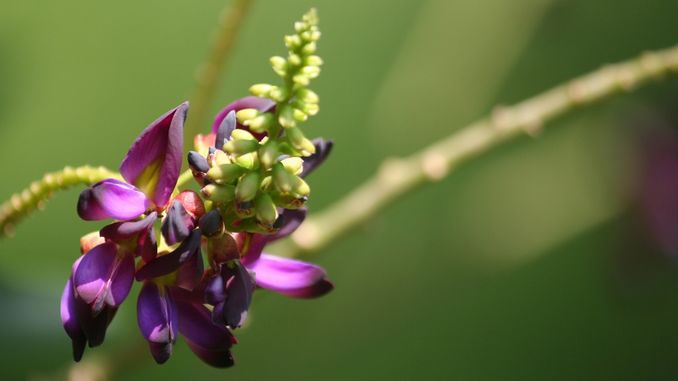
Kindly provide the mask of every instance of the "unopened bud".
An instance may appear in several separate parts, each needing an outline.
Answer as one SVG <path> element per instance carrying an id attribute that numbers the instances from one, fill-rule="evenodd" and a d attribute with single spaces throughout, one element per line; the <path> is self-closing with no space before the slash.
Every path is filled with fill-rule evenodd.
<path id="1" fill-rule="evenodd" d="M 288 57 L 287 62 L 291 65 L 295 66 L 299 66 L 302 62 L 301 57 L 300 57 L 296 54 L 290 54 Z"/>
<path id="2" fill-rule="evenodd" d="M 290 157 L 284 159 L 280 161 L 283 166 L 290 174 L 297 175 L 301 173 L 303 169 L 303 159 L 299 157 Z"/>
<path id="3" fill-rule="evenodd" d="M 202 193 L 204 197 L 211 201 L 217 206 L 221 206 L 232 201 L 235 197 L 235 186 L 226 184 L 222 185 L 213 184 L 209 184 L 201 189 L 201 193 Z"/>
<path id="4" fill-rule="evenodd" d="M 311 90 L 307 88 L 302 88 L 304 89 L 300 89 L 297 93 L 297 97 L 304 103 L 308 103 L 317 104 L 319 101 L 319 97 L 316 93 Z"/>
<path id="5" fill-rule="evenodd" d="M 268 142 L 261 147 L 259 151 L 259 159 L 263 167 L 267 169 L 272 167 L 278 157 L 279 153 L 276 142 L 272 140 Z"/>
<path id="6" fill-rule="evenodd" d="M 294 83 L 300 86 L 308 86 L 310 82 L 310 78 L 307 75 L 303 74 L 297 74 L 292 77 Z"/>
<path id="7" fill-rule="evenodd" d="M 234 181 L 243 174 L 244 170 L 243 168 L 236 164 L 223 164 L 212 167 L 207 173 L 207 176 L 213 181 L 219 184 L 224 183 L 230 183 Z"/>
<path id="8" fill-rule="evenodd" d="M 311 55 L 316 52 L 317 47 L 315 42 L 310 42 L 303 46 L 303 47 L 301 50 L 303 55 Z"/>
<path id="9" fill-rule="evenodd" d="M 278 120 L 281 126 L 285 128 L 290 128 L 296 126 L 296 122 L 294 118 L 294 109 L 289 105 L 282 106 L 280 111 Z"/>
<path id="10" fill-rule="evenodd" d="M 324 63 L 323 62 L 322 58 L 316 55 L 310 55 L 305 58 L 305 61 L 306 65 L 319 66 L 320 66 Z"/>
<path id="11" fill-rule="evenodd" d="M 265 193 L 261 193 L 255 200 L 255 211 L 256 217 L 259 221 L 265 225 L 270 226 L 275 222 L 278 217 L 278 214 L 276 206 L 273 201 L 269 195 Z"/>
<path id="12" fill-rule="evenodd" d="M 271 90 L 274 86 L 273 86 L 269 84 L 255 84 L 250 87 L 249 90 L 252 95 L 259 97 L 267 97 Z"/>
<path id="13" fill-rule="evenodd" d="M 320 72 L 320 68 L 317 66 L 307 65 L 309 66 L 305 66 L 301 69 L 301 73 L 302 73 L 306 75 L 311 79 L 316 78 L 319 76 Z"/>
<path id="14" fill-rule="evenodd" d="M 302 131 L 298 127 L 294 127 L 286 129 L 286 136 L 291 146 L 300 151 L 305 155 L 303 156 L 309 156 L 315 152 L 315 147 L 311 141 L 305 138 Z"/>
<path id="15" fill-rule="evenodd" d="M 203 216 L 205 212 L 205 208 L 202 200 L 199 195 L 195 192 L 191 190 L 186 190 L 179 193 L 175 198 L 175 200 L 179 201 L 186 211 L 192 218 L 197 220 Z"/>
<path id="16" fill-rule="evenodd" d="M 284 39 L 286 47 L 293 49 L 298 47 L 301 46 L 302 40 L 301 42 L 301 38 L 297 35 L 288 35 L 284 37 Z"/>
<path id="17" fill-rule="evenodd" d="M 262 133 L 266 132 L 272 124 L 274 119 L 273 114 L 269 113 L 263 113 L 258 116 L 252 119 L 245 121 L 243 124 L 250 128 L 253 132 Z"/>
<path id="18" fill-rule="evenodd" d="M 209 212 L 200 218 L 199 223 L 199 227 L 203 235 L 209 237 L 217 235 L 223 231 L 223 223 L 221 215 L 217 209 L 214 209 Z"/>
<path id="19" fill-rule="evenodd" d="M 239 155 L 243 155 L 255 151 L 259 148 L 259 143 L 255 140 L 237 139 L 232 139 L 224 144 L 223 150 L 229 153 Z"/>
<path id="20" fill-rule="evenodd" d="M 304 113 L 304 112 L 300 110 L 295 108 L 294 110 L 293 108 L 293 118 L 298 122 L 303 122 L 307 120 L 308 119 L 308 115 Z"/>
<path id="21" fill-rule="evenodd" d="M 245 201 L 243 202 L 236 202 L 235 209 L 236 215 L 240 218 L 249 218 L 254 216 L 255 214 L 255 209 L 254 209 L 252 201 Z M 240 226 L 241 230 L 242 228 L 242 222 Z"/>
<path id="22" fill-rule="evenodd" d="M 310 193 L 310 188 L 309 186 L 304 180 L 297 176 L 295 176 L 295 182 L 293 187 L 292 192 L 299 197 L 308 196 Z"/>
<path id="23" fill-rule="evenodd" d="M 291 192 L 295 184 L 294 176 L 287 171 L 283 165 L 279 163 L 274 166 L 272 172 L 272 176 L 273 182 L 275 186 L 281 193 L 285 194 Z"/>
<path id="24" fill-rule="evenodd" d="M 259 167 L 259 163 L 257 151 L 245 154 L 241 155 L 235 158 L 235 163 L 242 167 L 250 170 L 254 170 Z"/>
<path id="25" fill-rule="evenodd" d="M 206 158 L 199 153 L 195 151 L 190 151 L 188 154 L 188 164 L 192 171 L 204 173 L 210 170 L 210 168 Z"/>
<path id="26" fill-rule="evenodd" d="M 258 110 L 253 108 L 250 108 L 246 109 L 242 109 L 236 112 L 236 117 L 240 123 L 243 123 L 258 116 L 261 112 Z"/>
<path id="27" fill-rule="evenodd" d="M 243 202 L 253 200 L 257 194 L 260 186 L 260 174 L 257 172 L 250 172 L 245 175 L 239 180 L 235 190 L 236 198 L 237 202 Z"/>

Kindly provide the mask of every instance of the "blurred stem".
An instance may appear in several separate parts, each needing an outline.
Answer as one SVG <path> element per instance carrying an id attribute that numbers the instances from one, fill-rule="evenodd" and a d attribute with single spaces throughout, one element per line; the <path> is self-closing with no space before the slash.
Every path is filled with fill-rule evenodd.
<path id="1" fill-rule="evenodd" d="M 28 187 L 22 191 L 14 194 L 11 198 L 0 206 L 0 238 L 8 236 L 13 233 L 15 224 L 23 218 L 35 210 L 43 207 L 45 202 L 49 199 L 54 191 L 66 189 L 73 186 L 82 184 L 89 185 L 108 178 L 120 178 L 119 174 L 104 167 L 99 167 L 83 166 L 75 168 L 66 166 L 63 170 L 45 174 L 42 179 L 35 181 Z"/>
<path id="2" fill-rule="evenodd" d="M 232 53 L 234 44 L 242 25 L 251 6 L 253 0 L 232 0 L 231 4 L 225 7 L 220 15 L 216 38 L 207 59 L 198 69 L 196 76 L 197 83 L 195 91 L 191 100 L 191 111 L 188 118 L 185 139 L 186 144 L 192 144 L 192 137 L 202 130 L 221 75 L 224 70 L 226 61 Z"/>
<path id="3" fill-rule="evenodd" d="M 451 135 L 405 158 L 391 158 L 384 161 L 374 176 L 323 211 L 307 219 L 291 238 L 279 246 L 279 254 L 292 257 L 319 250 L 377 214 L 381 210 L 420 185 L 444 179 L 460 164 L 498 146 L 516 136 L 524 134 L 535 136 L 545 123 L 579 107 L 593 103 L 624 91 L 630 91 L 652 79 L 658 79 L 667 74 L 678 72 L 678 45 L 664 50 L 647 52 L 634 59 L 606 66 L 593 72 L 574 79 L 536 96 L 509 107 L 498 107 L 489 115 L 457 131 Z"/>

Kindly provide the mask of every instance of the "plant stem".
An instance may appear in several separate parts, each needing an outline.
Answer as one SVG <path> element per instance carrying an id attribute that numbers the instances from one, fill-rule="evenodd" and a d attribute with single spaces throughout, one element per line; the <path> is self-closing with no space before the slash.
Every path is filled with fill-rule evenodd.
<path id="1" fill-rule="evenodd" d="M 187 124 L 185 141 L 190 147 L 192 137 L 201 131 L 205 122 L 208 111 L 221 75 L 224 70 L 225 63 L 232 53 L 234 44 L 253 1 L 254 0 L 232 0 L 231 4 L 224 8 L 220 16 L 215 40 L 207 59 L 198 69 L 196 76 L 197 83 L 195 91 L 191 101 L 191 110 Z"/>
<path id="2" fill-rule="evenodd" d="M 446 177 L 459 165 L 521 134 L 535 135 L 545 123 L 581 106 L 601 100 L 623 91 L 630 91 L 652 79 L 657 79 L 665 75 L 678 72 L 678 45 L 667 49 L 645 53 L 634 59 L 610 65 L 572 80 L 536 96 L 509 107 L 498 107 L 489 115 L 461 129 L 449 136 L 405 158 L 389 158 L 381 164 L 376 174 L 346 196 L 319 213 L 307 219 L 286 243 L 281 243 L 279 254 L 291 257 L 298 256 L 321 249 L 375 215 L 382 209 L 417 187 Z"/>
<path id="3" fill-rule="evenodd" d="M 30 213 L 36 209 L 41 209 L 46 201 L 49 199 L 54 191 L 61 190 L 77 185 L 83 184 L 89 185 L 107 178 L 119 178 L 120 175 L 106 168 L 102 167 L 81 166 L 76 168 L 66 166 L 63 170 L 45 174 L 41 180 L 34 181 L 30 186 L 20 192 L 16 193 L 7 201 L 0 206 L 0 238 L 8 236 L 13 233 L 15 224 Z"/>

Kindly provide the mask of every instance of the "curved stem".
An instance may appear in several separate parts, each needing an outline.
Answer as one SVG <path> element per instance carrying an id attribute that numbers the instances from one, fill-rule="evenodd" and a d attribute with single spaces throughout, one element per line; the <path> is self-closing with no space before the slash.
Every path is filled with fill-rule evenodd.
<path id="1" fill-rule="evenodd" d="M 428 182 L 436 181 L 448 176 L 455 167 L 505 142 L 511 138 L 524 133 L 533 135 L 540 131 L 543 124 L 574 109 L 609 97 L 623 91 L 630 91 L 640 85 L 664 75 L 678 72 L 678 45 L 667 49 L 645 53 L 634 59 L 607 66 L 588 74 L 584 75 L 510 107 L 498 107 L 489 115 L 463 128 L 449 136 L 408 157 L 387 159 L 381 165 L 377 173 L 342 199 L 307 220 L 292 236 L 290 240 L 280 246 L 280 254 L 292 257 L 320 250 L 340 236 L 358 226 L 413 189 Z"/>
<path id="2" fill-rule="evenodd" d="M 252 3 L 252 0 L 232 0 L 232 4 L 224 8 L 219 19 L 219 23 L 214 43 L 207 59 L 198 69 L 196 76 L 197 82 L 195 92 L 191 100 L 191 112 L 188 119 L 185 137 L 187 144 L 192 144 L 192 137 L 201 131 L 218 83 L 225 66 L 225 62 L 231 55 L 235 41 Z"/>
<path id="3" fill-rule="evenodd" d="M 0 238 L 13 234 L 15 224 L 30 213 L 36 209 L 41 209 L 46 201 L 49 199 L 54 191 L 65 189 L 80 184 L 89 185 L 107 178 L 120 178 L 119 174 L 103 167 L 82 166 L 74 168 L 66 166 L 63 170 L 45 174 L 42 179 L 35 181 L 28 187 L 20 192 L 13 194 L 9 200 L 3 203 L 0 207 Z"/>

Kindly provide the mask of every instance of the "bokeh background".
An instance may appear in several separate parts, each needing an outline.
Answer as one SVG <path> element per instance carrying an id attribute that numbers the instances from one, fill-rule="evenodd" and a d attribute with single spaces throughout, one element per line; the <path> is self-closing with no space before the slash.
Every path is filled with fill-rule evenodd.
<path id="1" fill-rule="evenodd" d="M 337 289 L 323 299 L 303 302 L 261 292 L 253 305 L 250 326 L 238 333 L 235 368 L 217 371 L 202 364 L 181 341 L 167 365 L 155 366 L 136 327 L 134 297 L 121 308 L 102 347 L 87 351 L 86 358 L 115 359 L 114 380 L 312 380 L 317 379 L 456 380 L 674 380 L 678 378 L 678 186 L 678 80 L 670 79 L 569 114 L 553 123 L 536 138 L 519 138 L 460 168 L 451 177 L 411 193 L 366 224 L 311 259 L 326 267 Z M 282 35 L 291 31 L 292 22 L 311 6 L 319 7 L 323 35 L 319 50 L 327 65 L 314 87 L 322 97 L 322 111 L 308 126 L 309 135 L 334 138 L 337 147 L 327 164 L 312 176 L 312 210 L 321 210 L 371 175 L 385 157 L 409 154 L 490 111 L 494 105 L 512 103 L 601 65 L 678 42 L 678 2 L 666 0 L 420 0 L 402 1 L 256 0 L 221 83 L 212 111 L 245 94 L 250 84 L 275 80 L 267 57 L 283 53 Z M 227 0 L 67 1 L 3 1 L 0 19 L 0 195 L 3 199 L 48 171 L 86 163 L 116 168 L 133 139 L 151 120 L 192 95 L 195 69 L 206 56 L 218 16 Z M 78 188 L 57 195 L 44 210 L 18 226 L 16 237 L 0 241 L 0 360 L 2 380 L 57 379 L 70 365 L 70 342 L 59 324 L 59 296 L 78 249 L 78 238 L 100 224 L 81 222 L 74 213 Z"/>

